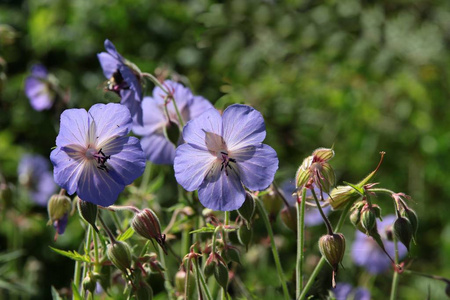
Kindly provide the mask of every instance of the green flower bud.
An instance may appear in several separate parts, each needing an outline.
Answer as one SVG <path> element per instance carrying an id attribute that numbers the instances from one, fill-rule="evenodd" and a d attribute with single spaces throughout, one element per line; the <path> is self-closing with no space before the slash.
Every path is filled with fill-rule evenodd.
<path id="1" fill-rule="evenodd" d="M 165 235 L 161 234 L 161 230 L 159 220 L 155 213 L 150 209 L 146 208 L 135 215 L 131 222 L 131 226 L 134 230 L 137 233 L 141 236 L 150 240 L 155 240 L 162 248 L 167 255 L 164 242 L 165 244 Z"/>
<path id="2" fill-rule="evenodd" d="M 135 291 L 134 292 L 134 293 L 136 300 L 149 300 L 153 299 L 153 291 L 150 285 L 144 281 L 140 281 L 139 285 Z"/>
<path id="3" fill-rule="evenodd" d="M 338 266 L 342 261 L 345 251 L 345 236 L 341 233 L 335 233 L 332 235 L 323 235 L 319 240 L 319 249 L 322 255 L 332 267 L 336 271 Z"/>
<path id="4" fill-rule="evenodd" d="M 71 208 L 71 201 L 69 197 L 63 195 L 55 194 L 50 199 L 47 206 L 48 210 L 49 219 L 48 225 L 52 224 L 52 223 L 61 219 L 68 213 L 70 212 Z"/>
<path id="5" fill-rule="evenodd" d="M 282 222 L 290 229 L 295 232 L 297 232 L 297 211 L 296 207 L 292 206 L 288 206 L 290 207 L 285 207 L 281 212 L 280 214 Z"/>
<path id="6" fill-rule="evenodd" d="M 77 197 L 78 199 L 77 203 L 78 211 L 81 217 L 94 228 L 94 230 L 98 233 L 99 231 L 95 224 L 97 216 L 98 210 L 98 206 L 92 203 L 85 201 L 84 201 Z"/>
<path id="7" fill-rule="evenodd" d="M 407 218 L 402 217 L 398 217 L 394 223 L 393 226 L 393 232 L 398 240 L 403 244 L 404 244 L 408 251 L 409 253 L 409 248 L 411 240 L 413 236 L 413 228 L 410 222 Z"/>
<path id="8" fill-rule="evenodd" d="M 262 202 L 270 217 L 275 218 L 279 211 L 280 211 L 283 204 L 283 200 L 282 198 L 275 189 L 271 186 L 267 189 L 267 193 L 263 194 L 261 197 Z"/>
<path id="9" fill-rule="evenodd" d="M 183 295 L 185 291 L 185 286 L 186 282 L 187 272 L 183 270 L 179 270 L 175 275 L 175 290 L 178 295 Z M 189 278 L 188 287 L 188 293 L 186 294 L 192 295 L 195 289 L 195 279 L 193 274 L 191 271 Z"/>
<path id="10" fill-rule="evenodd" d="M 407 207 L 406 206 L 404 210 L 402 210 L 401 215 L 409 221 L 412 227 L 413 236 L 412 238 L 414 242 L 415 243 L 417 231 L 418 229 L 418 217 L 415 211 Z"/>
<path id="11" fill-rule="evenodd" d="M 247 191 L 246 194 L 245 200 L 242 206 L 238 209 L 238 213 L 241 217 L 243 219 L 247 222 L 247 226 L 248 226 L 252 223 L 252 219 L 254 215 L 256 205 L 254 197 L 249 193 Z"/>
<path id="12" fill-rule="evenodd" d="M 310 167 L 313 161 L 313 156 L 308 156 L 308 157 L 304 159 L 302 163 L 298 169 L 296 173 L 296 187 L 298 188 L 303 186 L 308 183 L 309 179 L 310 179 L 311 175 Z"/>
<path id="13" fill-rule="evenodd" d="M 126 274 L 131 267 L 132 259 L 131 250 L 128 244 L 122 241 L 117 241 L 117 240 L 107 246 L 107 256 L 112 263 L 121 271 Z"/>
<path id="14" fill-rule="evenodd" d="M 355 189 L 350 186 L 338 186 L 332 190 L 330 194 L 329 201 L 330 205 L 332 206 L 333 210 L 336 210 L 344 208 L 347 203 L 352 203 L 356 201 L 362 197 Z"/>
<path id="15" fill-rule="evenodd" d="M 331 190 L 331 188 L 335 186 L 335 173 L 333 169 L 330 164 L 323 162 L 316 162 L 311 165 L 311 173 L 314 174 L 313 177 L 314 183 L 323 191 L 328 194 Z"/>
<path id="16" fill-rule="evenodd" d="M 238 239 L 241 244 L 246 247 L 246 250 L 248 250 L 248 247 L 252 239 L 253 234 L 253 230 L 251 227 L 250 229 L 246 226 L 245 225 L 241 225 L 239 228 L 238 233 L 237 232 Z"/>
<path id="17" fill-rule="evenodd" d="M 236 247 L 231 246 L 227 245 L 224 249 L 222 255 L 223 253 L 223 257 L 229 262 L 235 262 L 241 264 L 240 258 L 240 254 Z"/>
<path id="18" fill-rule="evenodd" d="M 174 144 L 174 145 L 178 145 L 178 143 L 180 136 L 180 131 L 178 125 L 174 122 L 170 120 L 163 129 L 163 132 L 167 140 L 168 140 Z"/>
<path id="19" fill-rule="evenodd" d="M 334 150 L 333 150 L 329 148 L 319 148 L 315 150 L 314 151 L 312 154 L 316 161 L 327 161 L 334 157 Z"/>
<path id="20" fill-rule="evenodd" d="M 84 291 L 88 291 L 92 294 L 94 294 L 96 288 L 97 280 L 97 276 L 95 276 L 92 274 L 87 274 L 87 276 L 83 279 L 82 283 L 83 289 Z"/>
<path id="21" fill-rule="evenodd" d="M 229 277 L 228 270 L 226 266 L 222 263 L 219 262 L 214 270 L 214 276 L 217 282 L 220 286 L 226 290 L 227 288 Z"/>
<path id="22" fill-rule="evenodd" d="M 365 229 L 366 233 L 370 232 L 375 226 L 376 224 L 376 215 L 372 207 L 366 206 L 361 210 L 361 224 L 364 229 Z"/>
<path id="23" fill-rule="evenodd" d="M 214 274 L 214 269 L 216 268 L 217 262 L 216 260 L 212 259 L 208 259 L 205 265 L 204 269 L 204 273 L 207 278 Z M 211 252 L 210 257 L 214 254 L 212 253 Z"/>

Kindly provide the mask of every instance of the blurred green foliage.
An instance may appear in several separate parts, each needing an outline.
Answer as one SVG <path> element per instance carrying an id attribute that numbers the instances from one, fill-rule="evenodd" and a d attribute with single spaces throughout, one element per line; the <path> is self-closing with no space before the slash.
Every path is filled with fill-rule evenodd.
<path id="1" fill-rule="evenodd" d="M 22 153 L 35 152 L 48 156 L 54 144 L 62 106 L 45 112 L 33 111 L 23 91 L 24 80 L 34 62 L 42 62 L 70 92 L 70 107 L 89 107 L 95 103 L 105 101 L 102 88 L 104 80 L 96 55 L 103 50 L 103 41 L 107 38 L 113 42 L 122 55 L 132 61 L 144 71 L 161 73 L 165 70 L 181 75 L 181 79 L 220 108 L 235 102 L 247 103 L 261 111 L 265 118 L 268 132 L 266 142 L 276 149 L 280 159 L 280 169 L 277 175 L 278 182 L 293 178 L 296 169 L 304 157 L 320 146 L 334 147 L 337 156 L 331 161 L 341 180 L 356 182 L 375 168 L 381 150 L 388 152 L 377 178 L 385 187 L 411 195 L 420 220 L 417 246 L 413 246 L 412 258 L 416 270 L 450 276 L 449 207 L 450 183 L 448 179 L 450 138 L 450 79 L 450 2 L 422 0 L 366 1 L 239 0 L 218 2 L 207 0 L 176 1 L 116 0 L 74 1 L 56 0 L 14 1 L 0 2 L 0 172 L 9 182 L 16 179 L 17 165 Z M 424 299 L 429 286 L 402 279 L 400 293 L 407 299 L 417 298 L 417 288 Z M 391 199 L 383 198 L 378 201 L 385 212 L 391 211 Z M 71 270 L 59 276 L 59 288 L 70 281 Z M 256 278 L 258 273 L 251 273 L 247 283 L 257 289 Z M 77 242 L 66 241 L 66 247 L 76 248 Z M 0 240 L 1 250 L 6 248 L 4 235 Z M 45 242 L 39 241 L 44 249 L 50 242 L 47 235 Z M 30 250 L 26 255 L 35 256 L 39 249 Z M 53 253 L 40 251 L 51 260 Z M 267 274 L 262 263 L 259 274 Z"/>

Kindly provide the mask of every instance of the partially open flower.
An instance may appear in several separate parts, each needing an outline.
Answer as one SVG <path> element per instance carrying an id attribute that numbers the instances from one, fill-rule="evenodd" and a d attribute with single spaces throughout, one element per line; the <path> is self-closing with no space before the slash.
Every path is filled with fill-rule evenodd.
<path id="1" fill-rule="evenodd" d="M 334 151 L 332 149 L 322 148 L 318 148 L 308 157 L 303 161 L 296 174 L 296 187 L 301 187 L 305 185 L 309 185 L 313 184 L 319 188 L 322 191 L 328 194 L 332 188 L 335 184 L 335 175 L 334 171 L 331 166 L 328 162 L 334 155 Z"/>

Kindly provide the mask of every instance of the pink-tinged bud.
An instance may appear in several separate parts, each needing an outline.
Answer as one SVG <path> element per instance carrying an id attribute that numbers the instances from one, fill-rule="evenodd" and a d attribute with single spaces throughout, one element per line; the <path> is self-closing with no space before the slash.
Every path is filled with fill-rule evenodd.
<path id="1" fill-rule="evenodd" d="M 319 249 L 322 255 L 327 261 L 333 269 L 333 273 L 332 284 L 333 288 L 336 286 L 335 279 L 339 264 L 341 263 L 345 252 L 345 236 L 341 233 L 335 233 L 331 235 L 326 235 L 322 236 L 319 240 Z"/>
<path id="2" fill-rule="evenodd" d="M 329 200 L 328 200 L 333 209 L 334 210 L 338 210 L 344 208 L 347 204 L 348 203 L 352 203 L 356 201 L 362 197 L 355 189 L 350 186 L 338 186 L 332 190 L 330 194 Z"/>
<path id="3" fill-rule="evenodd" d="M 310 167 L 313 162 L 313 156 L 308 156 L 308 157 L 304 159 L 302 163 L 298 169 L 296 173 L 296 188 L 302 187 L 303 186 L 308 183 L 311 177 L 311 174 Z"/>
<path id="4" fill-rule="evenodd" d="M 319 148 L 313 151 L 312 155 L 313 156 L 315 161 L 321 161 L 325 162 L 329 160 L 334 157 L 334 150 L 327 148 Z"/>
<path id="5" fill-rule="evenodd" d="M 245 220 L 248 226 L 252 223 L 252 219 L 254 215 L 256 205 L 254 197 L 249 193 L 247 191 L 246 194 L 245 200 L 242 206 L 238 209 L 238 213 L 241 217 L 241 218 Z"/>
<path id="6" fill-rule="evenodd" d="M 317 185 L 321 190 L 328 194 L 335 185 L 335 173 L 333 169 L 330 164 L 323 162 L 315 162 L 310 167 L 312 175 L 313 183 Z"/>
<path id="7" fill-rule="evenodd" d="M 96 222 L 98 210 L 98 206 L 90 202 L 84 201 L 77 197 L 78 199 L 77 203 L 78 211 L 81 217 L 88 223 L 93 227 L 96 232 L 99 232 L 97 227 L 96 226 L 95 222 Z"/>
<path id="8" fill-rule="evenodd" d="M 131 252 L 130 248 L 127 243 L 120 241 L 116 240 L 107 246 L 107 256 L 112 263 L 121 271 L 127 275 L 129 269 L 131 268 L 132 258 Z"/>
<path id="9" fill-rule="evenodd" d="M 296 207 L 292 206 L 288 206 L 283 209 L 280 214 L 282 222 L 290 229 L 295 232 L 297 232 L 297 211 Z"/>
<path id="10" fill-rule="evenodd" d="M 393 232 L 397 239 L 403 244 L 404 244 L 408 251 L 409 253 L 409 248 L 413 235 L 413 228 L 409 220 L 403 217 L 398 217 L 394 223 L 393 226 Z"/>
<path id="11" fill-rule="evenodd" d="M 412 231 L 413 235 L 412 238 L 414 243 L 415 243 L 417 231 L 418 229 L 418 217 L 415 211 L 409 208 L 410 207 L 405 207 L 403 211 L 402 209 L 401 215 L 409 221 L 412 227 Z"/>
<path id="12" fill-rule="evenodd" d="M 161 247 L 166 254 L 165 243 L 165 235 L 161 234 L 161 230 L 159 220 L 155 213 L 151 209 L 146 208 L 141 211 L 135 215 L 131 222 L 131 226 L 134 230 L 137 233 L 143 237 L 151 240 L 155 240 Z"/>

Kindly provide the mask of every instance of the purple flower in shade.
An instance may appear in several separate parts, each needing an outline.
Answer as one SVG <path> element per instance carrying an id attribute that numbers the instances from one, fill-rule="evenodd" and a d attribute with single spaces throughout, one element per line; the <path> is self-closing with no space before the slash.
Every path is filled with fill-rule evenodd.
<path id="1" fill-rule="evenodd" d="M 306 210 L 305 211 L 305 215 L 304 220 L 305 226 L 309 227 L 324 224 L 322 217 L 319 211 L 315 206 L 305 205 Z M 295 185 L 291 182 L 285 182 L 282 187 L 282 192 L 289 205 L 290 206 L 294 206 L 297 201 L 297 197 L 293 193 L 295 190 Z M 310 189 L 307 189 L 306 194 L 306 200 L 309 202 L 315 203 Z M 322 209 L 324 214 L 328 216 L 331 211 L 331 206 L 327 206 Z M 314 187 L 315 192 L 317 196 L 320 200 L 320 188 Z M 324 193 L 324 199 L 322 200 L 326 200 L 330 197 Z"/>
<path id="2" fill-rule="evenodd" d="M 109 103 L 109 104 L 96 104 L 87 112 L 83 109 L 69 109 L 64 111 L 61 116 L 60 131 L 56 139 L 56 149 L 52 151 L 50 158 L 54 166 L 54 180 L 71 195 L 76 192 L 81 199 L 102 206 L 109 206 L 115 202 L 120 192 L 142 174 L 145 168 L 145 158 L 139 140 L 134 137 L 125 136 L 130 132 L 132 121 L 129 110 L 120 104 Z"/>
<path id="3" fill-rule="evenodd" d="M 37 64 L 32 66 L 31 71 L 31 75 L 28 76 L 25 81 L 25 95 L 29 98 L 31 106 L 38 111 L 46 110 L 50 109 L 54 102 L 55 94 L 51 86 L 49 79 L 49 75 L 47 69 L 43 65 Z"/>
<path id="4" fill-rule="evenodd" d="M 356 237 L 352 247 L 352 258 L 356 265 L 363 266 L 369 273 L 376 274 L 383 273 L 391 267 L 391 261 L 375 241 L 370 237 L 361 232 L 356 231 Z M 386 230 L 391 230 L 391 228 L 396 219 L 394 215 L 389 215 L 384 217 L 382 221 L 377 220 L 377 224 L 378 230 L 386 250 L 392 258 L 394 256 L 394 242 L 387 240 Z M 404 244 L 398 243 L 399 257 L 402 258 L 406 256 L 407 250 Z"/>
<path id="5" fill-rule="evenodd" d="M 172 99 L 168 101 L 165 99 L 166 95 L 160 87 L 155 87 L 153 91 L 153 97 L 145 97 L 142 103 L 143 115 L 143 122 L 142 126 L 135 121 L 132 129 L 134 133 L 142 136 L 141 143 L 147 159 L 156 164 L 173 164 L 176 149 L 174 144 L 166 138 L 164 131 L 170 126 L 179 125 L 179 120 L 173 102 L 176 101 L 179 110 L 184 122 L 194 119 L 206 110 L 213 108 L 212 104 L 207 100 L 200 96 L 194 96 L 189 89 L 178 83 L 166 79 L 163 84 L 170 94 Z M 167 108 L 167 114 L 165 111 L 165 105 Z"/>
<path id="6" fill-rule="evenodd" d="M 140 72 L 135 65 L 133 65 L 121 56 L 117 51 L 114 45 L 106 38 L 104 45 L 107 52 L 98 53 L 97 55 L 105 76 L 108 80 L 108 84 L 107 89 L 118 93 L 121 97 L 121 104 L 125 105 L 130 110 L 132 118 L 135 118 L 142 125 L 142 113 L 141 102 L 143 97 L 140 79 Z"/>
<path id="7" fill-rule="evenodd" d="M 270 185 L 278 168 L 278 159 L 275 150 L 269 146 L 262 143 L 266 134 L 265 125 L 262 115 L 250 106 L 234 104 L 230 106 L 224 111 L 222 117 L 216 109 L 209 109 L 198 117 L 188 122 L 183 131 L 183 138 L 186 143 L 181 145 L 177 148 L 174 163 L 175 176 L 179 184 L 189 191 L 198 190 L 199 200 L 204 206 L 213 210 L 228 211 L 238 209 L 243 204 L 245 197 L 244 185 L 251 190 L 263 190 Z"/>
<path id="8" fill-rule="evenodd" d="M 19 182 L 28 189 L 30 197 L 33 201 L 42 206 L 46 205 L 52 195 L 56 190 L 56 185 L 53 179 L 52 173 L 50 170 L 50 165 L 47 159 L 42 156 L 26 154 L 22 158 L 18 167 L 18 172 Z"/>
<path id="9" fill-rule="evenodd" d="M 359 287 L 354 289 L 351 284 L 345 283 L 337 283 L 336 287 L 332 290 L 336 299 L 337 300 L 370 300 L 371 298 L 370 292 L 367 289 Z"/>

